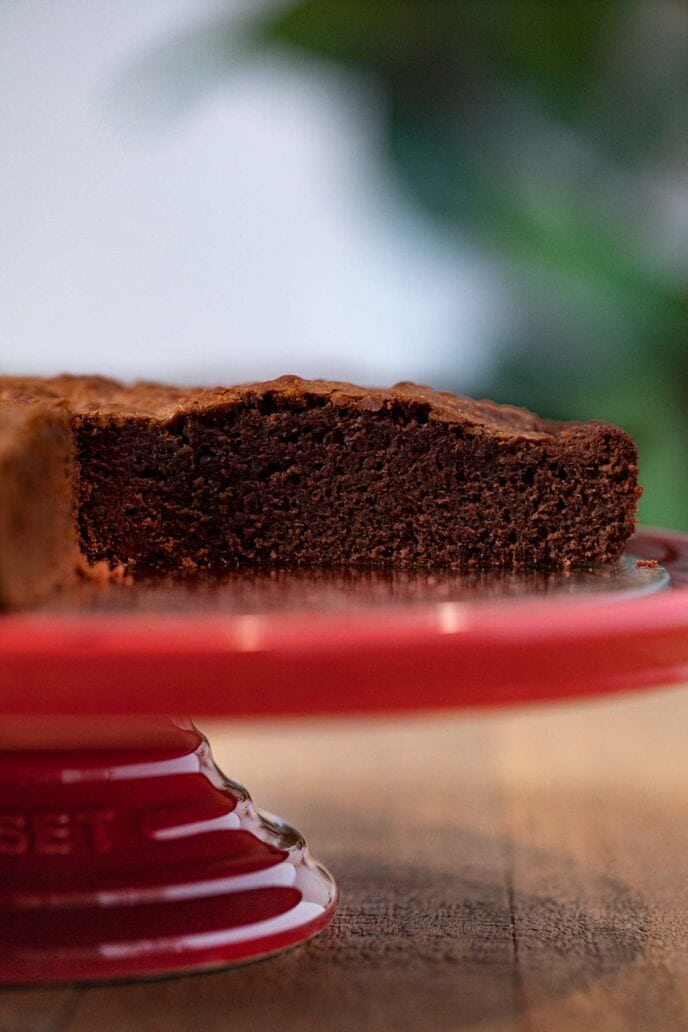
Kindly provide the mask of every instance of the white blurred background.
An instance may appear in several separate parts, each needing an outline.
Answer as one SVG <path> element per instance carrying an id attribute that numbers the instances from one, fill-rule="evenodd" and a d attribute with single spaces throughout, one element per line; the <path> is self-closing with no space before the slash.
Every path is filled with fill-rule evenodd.
<path id="1" fill-rule="evenodd" d="M 5 372 L 99 372 L 123 377 L 212 382 L 267 378 L 287 372 L 381 383 L 407 378 L 444 385 L 449 367 L 453 385 L 482 374 L 507 312 L 495 303 L 489 263 L 431 229 L 383 167 L 373 111 L 384 103 L 371 86 L 317 59 L 235 49 L 225 37 L 212 62 L 215 26 L 232 10 L 239 32 L 242 20 L 260 10 L 258 0 L 0 0 L 0 63 L 2 82 L 0 189 L 2 274 L 0 278 L 0 369 Z"/>

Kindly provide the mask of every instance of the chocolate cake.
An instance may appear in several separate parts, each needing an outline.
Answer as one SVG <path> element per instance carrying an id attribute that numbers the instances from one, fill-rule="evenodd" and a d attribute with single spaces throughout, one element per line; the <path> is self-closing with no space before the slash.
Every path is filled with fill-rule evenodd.
<path id="1" fill-rule="evenodd" d="M 292 377 L 236 387 L 192 390 L 145 383 L 128 387 L 104 378 L 59 377 L 51 380 L 0 378 L 0 404 L 29 405 L 39 399 L 63 399 L 70 406 L 77 462 L 74 489 L 80 547 L 89 561 L 156 571 L 233 568 L 268 564 L 278 566 L 347 565 L 531 567 L 610 562 L 618 557 L 632 531 L 638 496 L 636 447 L 622 430 L 600 422 L 558 423 L 544 420 L 526 410 L 464 398 L 403 382 L 386 391 Z"/>
<path id="2" fill-rule="evenodd" d="M 0 405 L 0 608 L 12 608 L 27 605 L 45 598 L 59 585 L 69 581 L 73 576 L 78 555 L 77 538 L 74 516 L 72 461 L 73 446 L 69 412 L 64 405 L 47 403 L 30 405 Z"/>

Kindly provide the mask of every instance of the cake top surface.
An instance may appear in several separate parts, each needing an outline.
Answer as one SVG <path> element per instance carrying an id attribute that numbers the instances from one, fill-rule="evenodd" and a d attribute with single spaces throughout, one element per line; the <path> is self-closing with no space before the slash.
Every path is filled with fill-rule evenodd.
<path id="1" fill-rule="evenodd" d="M 390 388 L 367 388 L 343 382 L 303 379 L 296 376 L 284 376 L 273 380 L 228 387 L 176 387 L 155 383 L 139 382 L 129 385 L 104 377 L 63 375 L 51 378 L 17 377 L 0 377 L 0 402 L 13 405 L 24 405 L 47 399 L 66 399 L 74 412 L 114 418 L 118 416 L 152 418 L 164 422 L 188 413 L 195 413 L 214 408 L 230 408 L 236 405 L 260 405 L 269 396 L 278 408 L 279 403 L 305 405 L 316 398 L 336 407 L 375 412 L 400 406 L 425 421 L 445 423 L 485 431 L 499 436 L 541 438 L 563 432 L 569 424 L 548 421 L 523 408 L 472 399 L 408 382 L 401 382 Z"/>
<path id="2" fill-rule="evenodd" d="M 39 403 L 30 405 L 10 401 L 0 405 L 0 451 L 6 452 L 18 446 L 35 435 L 47 421 L 65 424 L 67 419 L 67 410 L 64 404 L 59 401 L 37 399 Z"/>

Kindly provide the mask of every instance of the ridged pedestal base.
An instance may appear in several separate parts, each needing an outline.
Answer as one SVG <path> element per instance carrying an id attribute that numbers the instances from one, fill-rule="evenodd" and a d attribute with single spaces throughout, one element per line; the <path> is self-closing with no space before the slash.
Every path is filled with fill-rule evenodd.
<path id="1" fill-rule="evenodd" d="M 257 813 L 246 790 L 224 778 L 213 762 L 206 739 L 195 728 L 170 724 L 166 740 L 149 748 L 14 750 L 0 752 L 0 984 L 22 984 L 139 978 L 212 968 L 262 957 L 309 939 L 328 924 L 334 912 L 337 891 L 329 874 L 312 860 L 302 836 L 278 819 Z"/>

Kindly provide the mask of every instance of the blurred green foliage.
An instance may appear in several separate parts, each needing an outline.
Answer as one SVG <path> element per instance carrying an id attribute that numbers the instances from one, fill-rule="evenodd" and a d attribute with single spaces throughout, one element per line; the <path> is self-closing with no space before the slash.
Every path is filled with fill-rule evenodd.
<path id="1" fill-rule="evenodd" d="M 513 327 L 499 348 L 499 362 L 490 380 L 471 388 L 493 397 L 527 405 L 553 417 L 605 419 L 623 424 L 639 441 L 645 496 L 640 506 L 643 522 L 688 529 L 688 463 L 683 456 L 688 433 L 688 245 L 680 231 L 681 212 L 688 219 L 688 9 L 677 0 L 407 0 L 304 0 L 274 14 L 255 29 L 261 43 L 285 45 L 342 63 L 375 82 L 384 94 L 384 155 L 392 171 L 422 207 L 463 245 L 469 236 L 497 266 L 513 315 Z"/>

